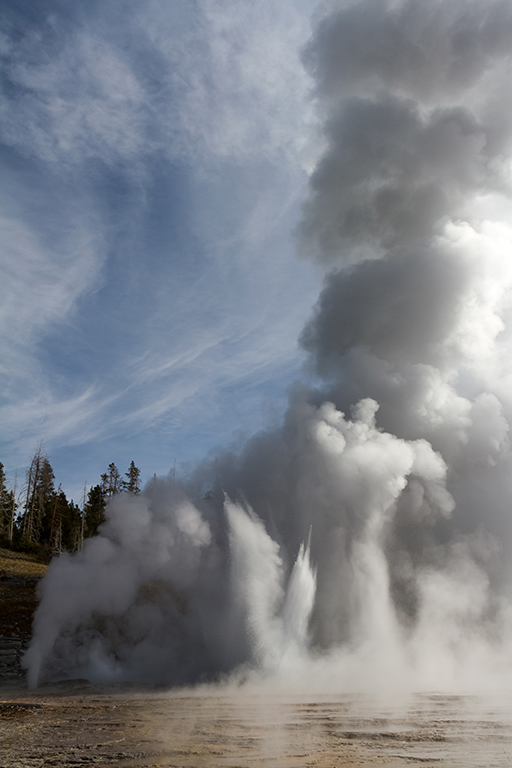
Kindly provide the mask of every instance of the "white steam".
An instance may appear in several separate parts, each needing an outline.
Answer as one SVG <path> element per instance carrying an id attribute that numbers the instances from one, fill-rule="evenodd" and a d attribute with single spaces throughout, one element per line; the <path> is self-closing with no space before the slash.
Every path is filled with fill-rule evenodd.
<path id="1" fill-rule="evenodd" d="M 512 517 L 510 513 L 512 467 L 509 433 L 512 412 L 510 315 L 512 307 L 512 101 L 509 94 L 512 63 L 512 0 L 361 0 L 329 3 L 303 58 L 316 83 L 316 105 L 324 127 L 326 150 L 313 173 L 298 236 L 301 252 L 332 270 L 300 340 L 324 389 L 295 389 L 282 428 L 254 436 L 238 454 L 224 452 L 198 466 L 180 489 L 166 482 L 153 482 L 139 498 L 116 497 L 109 506 L 107 523 L 81 553 L 53 561 L 42 584 L 33 640 L 25 658 L 31 686 L 42 680 L 78 676 L 98 680 L 131 680 L 180 684 L 215 679 L 239 669 L 302 684 L 337 688 L 477 688 L 509 685 L 512 678 Z"/>

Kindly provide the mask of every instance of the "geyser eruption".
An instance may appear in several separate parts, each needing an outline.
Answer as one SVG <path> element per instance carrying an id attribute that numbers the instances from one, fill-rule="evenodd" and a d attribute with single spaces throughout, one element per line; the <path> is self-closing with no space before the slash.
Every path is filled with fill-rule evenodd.
<path id="1" fill-rule="evenodd" d="M 123 680 L 188 683 L 217 674 L 247 661 L 264 670 L 274 670 L 287 655 L 302 653 L 307 645 L 308 621 L 314 595 L 314 575 L 306 552 L 301 548 L 286 586 L 279 548 L 250 508 L 225 501 L 226 518 L 214 520 L 165 483 L 155 482 L 141 498 L 118 497 L 109 506 L 109 518 L 101 535 L 87 541 L 83 551 L 73 556 L 63 555 L 51 564 L 43 585 L 43 604 L 34 622 L 34 640 L 26 655 L 29 685 L 36 685 L 40 675 L 86 677 L 94 681 Z"/>
<path id="2" fill-rule="evenodd" d="M 324 389 L 295 388 L 282 428 L 253 436 L 240 453 L 220 453 L 202 463 L 182 487 L 154 481 L 140 497 L 114 497 L 102 532 L 74 556 L 63 555 L 49 566 L 35 620 L 33 641 L 25 657 L 30 683 L 67 676 L 180 684 L 215 678 L 239 669 L 340 688 L 385 685 L 419 689 L 508 684 L 512 670 L 511 457 L 508 434 L 512 414 L 509 324 L 512 294 L 512 228 L 510 218 L 512 135 L 511 66 L 512 0 L 359 0 L 330 3 L 303 57 L 315 80 L 317 106 L 324 128 L 325 150 L 311 178 L 298 235 L 302 253 L 330 269 L 313 315 L 300 338 Z"/>

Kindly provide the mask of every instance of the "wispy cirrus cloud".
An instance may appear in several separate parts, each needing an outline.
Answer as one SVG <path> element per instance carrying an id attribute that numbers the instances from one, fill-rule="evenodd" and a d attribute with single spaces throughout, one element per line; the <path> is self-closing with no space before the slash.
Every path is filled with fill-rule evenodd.
<path id="1" fill-rule="evenodd" d="M 197 5 L 169 4 L 158 0 L 124 13 L 116 2 L 97 6 L 89 21 L 71 9 L 67 18 L 49 15 L 38 27 L 28 28 L 16 45 L 9 37 L 9 29 L 2 34 L 5 68 L 3 140 L 49 162 L 77 162 L 97 157 L 105 162 L 122 162 L 156 152 L 173 157 L 189 154 L 219 159 L 271 153 L 296 154 L 306 143 L 309 134 L 299 127 L 313 119 L 307 100 L 309 81 L 300 64 L 300 49 L 309 34 L 308 12 L 313 4 L 283 3 L 278 7 L 266 1 L 255 8 L 239 2 L 216 3 L 209 1 Z"/>
<path id="2" fill-rule="evenodd" d="M 46 441 L 52 454 L 96 440 L 108 443 L 108 450 L 136 452 L 144 429 L 168 435 L 168 424 L 181 425 L 175 440 L 195 434 L 198 453 L 209 447 L 216 431 L 221 441 L 234 428 L 228 409 L 232 388 L 243 387 L 248 413 L 255 403 L 251 382 L 266 396 L 271 382 L 286 382 L 299 365 L 295 339 L 319 283 L 310 267 L 296 264 L 291 236 L 316 140 L 309 97 L 310 81 L 300 65 L 300 51 L 309 34 L 309 15 L 314 3 L 261 3 L 257 9 L 240 2 L 167 3 L 155 0 L 143 6 L 111 0 L 88 9 L 51 3 L 44 11 L 9 6 L 1 24 L 0 51 L 3 61 L 0 137 L 4 148 L 4 217 L 2 239 L 5 278 L 2 317 L 9 330 L 0 344 L 6 379 L 4 406 L 7 416 L 4 452 L 7 464 L 20 464 L 30 442 Z"/>

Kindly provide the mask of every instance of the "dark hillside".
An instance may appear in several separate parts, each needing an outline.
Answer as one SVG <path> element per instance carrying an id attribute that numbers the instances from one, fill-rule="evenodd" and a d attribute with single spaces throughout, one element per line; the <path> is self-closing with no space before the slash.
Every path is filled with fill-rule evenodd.
<path id="1" fill-rule="evenodd" d="M 40 562 L 32 555 L 25 553 L 13 552 L 6 549 L 0 549 L 0 679 L 13 679 L 23 675 L 19 662 L 22 651 L 30 639 L 33 615 L 37 607 L 36 586 L 41 577 L 45 574 L 47 566 Z"/>

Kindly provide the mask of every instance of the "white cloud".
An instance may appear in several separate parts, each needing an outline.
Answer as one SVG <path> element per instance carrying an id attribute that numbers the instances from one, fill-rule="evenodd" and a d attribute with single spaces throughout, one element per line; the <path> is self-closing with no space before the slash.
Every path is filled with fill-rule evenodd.
<path id="1" fill-rule="evenodd" d="M 202 3 L 198 11 L 153 1 L 134 13 L 116 15 L 114 27 L 101 17 L 108 14 L 106 7 L 86 25 L 71 24 L 64 32 L 55 22 L 52 30 L 59 38 L 54 51 L 48 50 L 39 30 L 28 33 L 17 46 L 8 47 L 6 71 L 10 83 L 2 111 L 4 140 L 49 162 L 77 162 L 96 157 L 107 163 L 136 162 L 156 152 L 175 157 L 187 154 L 217 159 L 276 153 L 294 158 L 305 146 L 312 115 L 307 99 L 310 82 L 299 62 L 299 51 L 310 33 L 307 12 L 314 3 L 305 3 L 306 13 L 294 3 L 273 4 L 266 2 L 255 7 L 240 2 Z"/>
<path id="2" fill-rule="evenodd" d="M 287 367 L 298 367 L 295 339 L 316 289 L 309 266 L 296 267 L 290 237 L 305 179 L 301 161 L 316 154 L 308 79 L 299 62 L 300 49 L 309 35 L 309 14 L 314 2 L 261 3 L 257 8 L 238 2 L 203 2 L 196 7 L 153 1 L 125 12 L 114 3 L 99 4 L 86 19 L 69 8 L 67 19 L 55 12 L 35 27 L 23 28 L 15 46 L 6 25 L 1 42 L 6 82 L 0 109 L 1 135 L 10 152 L 29 172 L 14 168 L 2 238 L 6 296 L 1 316 L 9 330 L 1 348 L 3 371 L 16 378 L 4 403 L 6 452 L 18 457 L 43 438 L 49 447 L 84 442 L 179 421 L 182 407 L 208 400 L 227 387 L 281 380 Z M 164 205 L 151 185 L 158 173 L 173 190 L 174 164 L 186 168 L 191 188 L 174 196 L 191 195 L 182 206 L 190 219 L 182 242 L 166 222 L 173 215 L 173 194 Z"/>
<path id="3" fill-rule="evenodd" d="M 100 244 L 87 229 L 76 228 L 63 243 L 52 249 L 41 243 L 37 232 L 32 231 L 27 222 L 5 217 L 0 217 L 0 237 L 2 244 L 4 271 L 1 290 L 0 321 L 9 331 L 9 341 L 19 344 L 32 340 L 33 333 L 47 325 L 62 320 L 69 312 L 79 295 L 95 281 L 97 271 L 102 262 Z"/>

